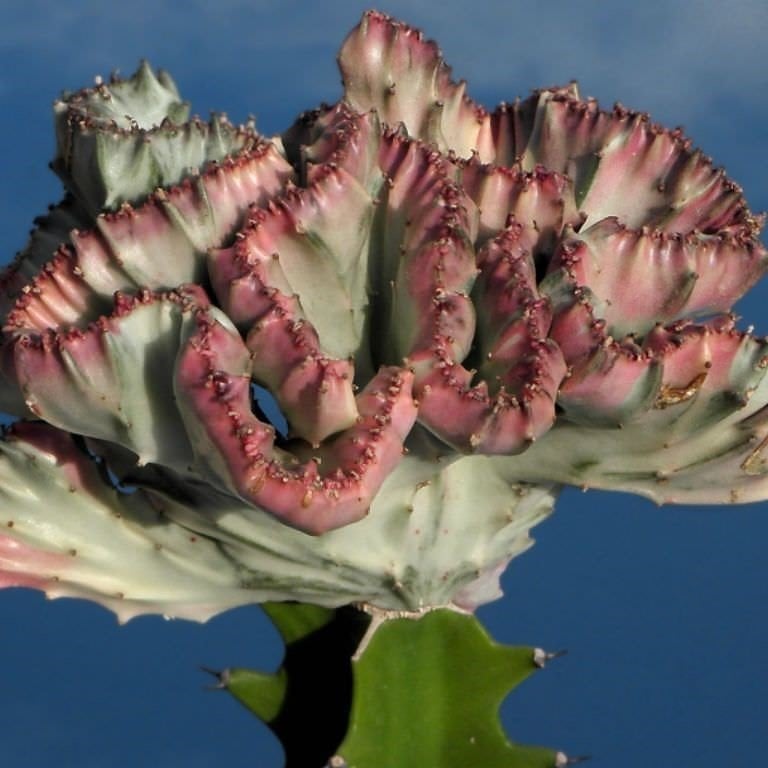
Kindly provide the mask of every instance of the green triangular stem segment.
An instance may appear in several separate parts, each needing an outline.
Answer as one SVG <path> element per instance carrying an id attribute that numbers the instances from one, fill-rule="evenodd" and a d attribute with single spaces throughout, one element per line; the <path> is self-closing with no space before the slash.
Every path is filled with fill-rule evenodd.
<path id="1" fill-rule="evenodd" d="M 282 742 L 286 755 L 286 768 L 319 768 L 329 765 L 351 768 L 446 768 L 552 768 L 563 763 L 563 755 L 547 748 L 523 746 L 509 741 L 502 728 L 497 711 L 507 694 L 540 666 L 536 649 L 501 645 L 492 640 L 475 617 L 442 608 L 417 617 L 375 616 L 372 623 L 369 615 L 348 607 L 334 611 L 298 604 L 272 604 L 265 607 L 286 642 L 286 656 L 280 669 L 274 676 L 242 669 L 228 670 L 221 675 L 222 686 L 270 726 Z"/>
<path id="2" fill-rule="evenodd" d="M 509 742 L 498 719 L 498 708 L 509 692 L 537 669 L 533 649 L 500 645 L 491 640 L 475 616 L 437 609 L 418 619 L 402 618 L 383 622 L 354 664 L 354 696 L 349 731 L 338 752 L 349 768 L 422 768 L 429 765 L 450 768 L 477 766 L 487 768 L 551 768 L 558 762 L 556 753 L 547 749 L 522 746 Z"/>
<path id="3" fill-rule="evenodd" d="M 266 723 L 280 740 L 285 754 L 285 768 L 320 768 L 328 762 L 348 730 L 353 686 L 351 659 L 366 632 L 370 619 L 366 614 L 351 608 L 342 608 L 334 611 L 307 604 L 275 603 L 263 606 L 287 644 L 281 668 L 273 675 L 238 668 L 227 670 L 220 675 L 221 684 L 242 704 Z"/>

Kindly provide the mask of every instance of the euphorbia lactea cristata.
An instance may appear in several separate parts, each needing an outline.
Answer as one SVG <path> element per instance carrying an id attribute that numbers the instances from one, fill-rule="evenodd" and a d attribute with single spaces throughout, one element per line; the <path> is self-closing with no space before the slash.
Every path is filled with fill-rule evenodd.
<path id="1" fill-rule="evenodd" d="M 37 586 L 52 596 L 84 596 L 112 608 L 122 619 L 153 612 L 199 620 L 243 603 L 296 599 L 332 608 L 351 603 L 404 611 L 450 606 L 468 610 L 499 595 L 498 576 L 511 558 L 530 546 L 529 529 L 550 513 L 560 484 L 627 490 L 665 502 L 739 502 L 768 497 L 763 451 L 768 435 L 767 343 L 737 329 L 729 308 L 764 272 L 767 255 L 739 189 L 683 136 L 620 106 L 605 112 L 571 86 L 545 89 L 488 113 L 452 81 L 435 45 L 407 26 L 371 11 L 345 41 L 339 57 L 345 91 L 340 102 L 304 114 L 283 134 L 269 140 L 220 118 L 191 122 L 171 80 L 143 65 L 134 76 L 64 96 L 55 106 L 58 152 L 54 165 L 68 192 L 40 222 L 29 244 L 3 276 L 2 407 L 19 419 L 1 443 L 0 584 Z"/>

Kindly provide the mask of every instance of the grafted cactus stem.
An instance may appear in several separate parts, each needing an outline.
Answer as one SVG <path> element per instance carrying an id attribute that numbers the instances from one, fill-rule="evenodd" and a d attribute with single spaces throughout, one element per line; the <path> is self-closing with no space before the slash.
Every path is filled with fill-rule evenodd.
<path id="1" fill-rule="evenodd" d="M 485 110 L 453 79 L 436 44 L 387 15 L 370 10 L 343 43 L 339 58 L 344 90 L 338 102 L 307 111 L 280 135 L 269 138 L 215 115 L 209 122 L 192 119 L 171 78 L 142 63 L 136 75 L 66 94 L 55 104 L 56 170 L 66 189 L 0 280 L 0 408 L 16 419 L 0 442 L 0 586 L 32 586 L 52 597 L 86 597 L 114 611 L 122 622 L 147 612 L 201 621 L 238 605 L 266 603 L 288 645 L 284 666 L 274 676 L 230 670 L 221 682 L 271 725 L 284 742 L 290 765 L 315 768 L 322 762 L 358 768 L 554 768 L 568 762 L 561 753 L 508 742 L 497 721 L 498 703 L 544 656 L 533 649 L 510 649 L 492 643 L 473 617 L 477 607 L 501 596 L 500 577 L 509 562 L 531 546 L 530 530 L 550 514 L 562 484 L 628 491 L 665 503 L 741 503 L 768 498 L 768 341 L 740 327 L 730 309 L 768 267 L 759 217 L 751 213 L 739 188 L 682 134 L 620 105 L 605 111 L 571 82 Z"/>
<path id="2" fill-rule="evenodd" d="M 471 765 L 495 768 L 559 768 L 579 760 L 552 750 L 509 742 L 498 720 L 498 707 L 509 692 L 534 672 L 541 671 L 554 656 L 536 648 L 502 646 L 492 641 L 473 615 L 442 609 L 415 613 L 347 608 L 329 611 L 297 603 L 264 606 L 287 644 L 282 666 L 272 675 L 239 668 L 216 672 L 217 684 L 269 725 L 284 747 L 287 768 L 315 765 L 349 768 L 422 768 L 426 765 L 447 768 Z"/>

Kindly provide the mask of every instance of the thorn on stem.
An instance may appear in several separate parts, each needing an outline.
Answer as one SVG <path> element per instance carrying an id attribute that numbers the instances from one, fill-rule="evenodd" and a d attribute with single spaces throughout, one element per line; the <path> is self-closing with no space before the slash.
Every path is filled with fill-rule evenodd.
<path id="1" fill-rule="evenodd" d="M 209 674 L 216 678 L 217 682 L 213 684 L 206 686 L 206 690 L 223 690 L 228 688 L 229 682 L 229 669 L 225 669 L 220 671 L 201 665 L 200 669 L 204 672 Z"/>
<path id="2" fill-rule="evenodd" d="M 568 651 L 565 649 L 553 652 L 548 652 L 536 647 L 533 653 L 533 662 L 539 669 L 543 669 L 549 661 L 566 655 Z"/>
<path id="3" fill-rule="evenodd" d="M 562 752 L 558 752 L 556 756 L 555 768 L 565 768 L 565 766 L 573 765 L 585 762 L 590 760 L 591 756 L 587 755 L 583 756 L 569 756 Z"/>

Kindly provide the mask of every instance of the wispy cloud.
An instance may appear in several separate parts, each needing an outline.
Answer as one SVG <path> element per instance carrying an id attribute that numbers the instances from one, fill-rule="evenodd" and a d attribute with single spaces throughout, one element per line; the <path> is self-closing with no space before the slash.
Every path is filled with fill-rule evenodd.
<path id="1" fill-rule="evenodd" d="M 754 153 L 764 154 L 764 131 L 748 129 L 768 120 L 768 70 L 764 65 L 764 42 L 768 27 L 768 7 L 763 0 L 734 0 L 726 6 L 706 0 L 583 2 L 549 0 L 545 3 L 476 2 L 445 0 L 438 6 L 431 0 L 388 0 L 380 8 L 418 26 L 439 42 L 457 78 L 468 79 L 471 93 L 487 104 L 524 95 L 532 88 L 578 79 L 585 94 L 597 96 L 604 104 L 619 100 L 631 107 L 648 111 L 661 123 L 685 125 L 697 142 L 734 170 L 737 179 L 763 196 L 757 207 L 768 206 L 759 182 L 765 171 L 754 167 Z M 12 103 L 26 88 L 44 94 L 33 119 L 42 120 L 49 101 L 62 87 L 80 87 L 98 73 L 107 75 L 115 66 L 130 72 L 141 56 L 170 69 L 196 110 L 229 109 L 235 120 L 255 111 L 264 130 L 273 132 L 286 124 L 298 111 L 339 95 L 338 77 L 334 56 L 344 35 L 358 20 L 368 0 L 345 0 L 313 5 L 293 0 L 221 0 L 216 4 L 193 0 L 180 5 L 143 0 L 111 5 L 79 0 L 54 5 L 46 0 L 29 0 L 4 13 L 0 34 L 0 55 L 13 65 L 0 69 L 0 94 Z M 712 147 L 713 138 L 738 134 L 739 147 Z"/>
<path id="2" fill-rule="evenodd" d="M 521 78 L 542 84 L 578 78 L 588 90 L 661 110 L 673 110 L 685 118 L 710 106 L 712 95 L 718 91 L 752 94 L 757 102 L 758 89 L 768 83 L 764 62 L 765 36 L 768 31 L 768 5 L 758 0 L 738 0 L 724 8 L 721 4 L 696 0 L 637 3 L 558 2 L 519 4 L 504 3 L 472 4 L 472 23 L 462 23 L 468 4 L 454 0 L 444 1 L 441 13 L 430 19 L 432 3 L 421 0 L 413 4 L 414 13 L 442 43 L 448 55 L 462 59 L 462 74 L 486 88 L 503 89 L 510 79 L 517 85 Z"/>
<path id="3" fill-rule="evenodd" d="M 579 78 L 587 90 L 609 99 L 619 98 L 684 120 L 710 108 L 718 92 L 744 99 L 755 97 L 768 83 L 763 44 L 768 27 L 768 6 L 761 0 L 736 0 L 727 5 L 699 0 L 600 3 L 551 0 L 546 4 L 444 0 L 438 8 L 431 0 L 390 0 L 383 8 L 425 29 L 428 35 L 439 39 L 458 75 L 471 81 L 480 93 L 502 93 L 512 98 L 530 87 Z M 324 85 L 327 92 L 337 79 L 331 57 L 345 31 L 352 26 L 368 3 L 354 0 L 312 5 L 296 2 L 222 0 L 214 5 L 195 0 L 183 4 L 159 4 L 145 0 L 107 6 L 86 1 L 52 4 L 45 0 L 32 0 L 5 13 L 0 35 L 0 50 L 42 55 L 56 62 L 59 75 L 109 67 L 118 59 L 130 62 L 142 54 L 176 63 L 183 60 L 188 70 L 249 81 L 253 70 L 267 70 L 273 77 L 286 76 L 285 89 L 303 90 Z M 316 56 L 312 67 L 306 67 L 308 53 Z"/>

